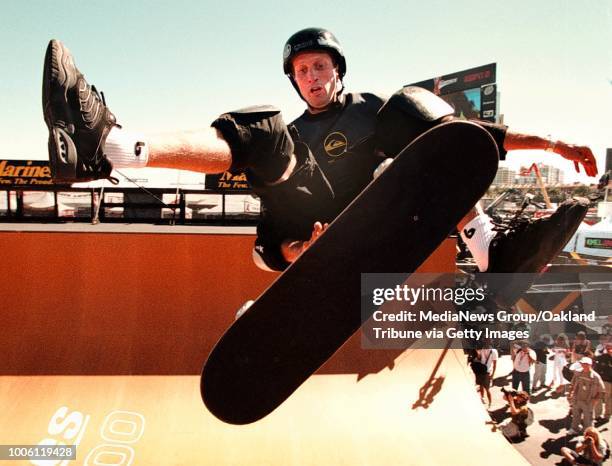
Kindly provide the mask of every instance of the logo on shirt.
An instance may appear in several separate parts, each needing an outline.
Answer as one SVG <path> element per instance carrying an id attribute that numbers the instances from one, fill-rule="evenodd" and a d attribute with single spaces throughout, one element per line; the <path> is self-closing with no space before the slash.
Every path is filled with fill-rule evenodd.
<path id="1" fill-rule="evenodd" d="M 324 148 L 326 153 L 331 157 L 336 157 L 341 155 L 346 152 L 347 148 L 347 140 L 343 133 L 337 132 L 331 132 L 326 138 L 324 142 Z"/>

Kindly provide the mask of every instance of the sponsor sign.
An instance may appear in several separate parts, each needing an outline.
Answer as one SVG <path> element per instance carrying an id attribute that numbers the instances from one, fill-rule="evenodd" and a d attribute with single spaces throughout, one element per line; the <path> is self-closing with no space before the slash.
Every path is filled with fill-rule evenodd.
<path id="1" fill-rule="evenodd" d="M 438 95 L 445 95 L 460 91 L 477 88 L 488 84 L 492 84 L 496 82 L 496 63 L 489 64 L 441 76 L 411 84 L 410 85 L 422 87 Z"/>
<path id="2" fill-rule="evenodd" d="M 45 161 L 19 160 L 0 160 L 0 186 L 5 187 L 19 187 L 53 185 L 49 163 Z"/>
<path id="3" fill-rule="evenodd" d="M 606 249 L 612 249 L 612 238 L 591 238 L 587 237 L 585 240 L 585 248 Z"/>
<path id="4" fill-rule="evenodd" d="M 489 64 L 418 82 L 409 85 L 422 87 L 438 95 L 450 104 L 455 110 L 455 115 L 459 117 L 480 119 L 493 122 L 496 120 L 497 108 L 496 63 Z"/>
<path id="5" fill-rule="evenodd" d="M 495 122 L 496 118 L 497 108 L 497 89 L 496 84 L 488 84 L 480 87 L 480 119 Z"/>
<path id="6" fill-rule="evenodd" d="M 251 188 L 247 180 L 245 172 L 237 173 L 224 172 L 223 174 L 211 175 L 206 175 L 205 180 L 205 189 L 222 190 L 226 190 L 251 191 Z"/>
<path id="7" fill-rule="evenodd" d="M 145 416 L 138 412 L 119 410 L 114 410 L 106 415 L 100 428 L 96 446 L 88 451 L 79 450 L 79 458 L 84 466 L 128 466 L 133 464 L 136 454 L 136 445 L 144 434 L 146 422 Z M 53 414 L 48 425 L 46 437 L 38 442 L 38 447 L 62 447 L 68 444 L 73 448 L 80 447 L 91 420 L 91 415 L 62 406 Z M 47 458 L 31 460 L 30 464 L 41 466 L 50 465 L 67 466 L 73 462 L 68 459 L 62 461 L 51 461 Z"/>

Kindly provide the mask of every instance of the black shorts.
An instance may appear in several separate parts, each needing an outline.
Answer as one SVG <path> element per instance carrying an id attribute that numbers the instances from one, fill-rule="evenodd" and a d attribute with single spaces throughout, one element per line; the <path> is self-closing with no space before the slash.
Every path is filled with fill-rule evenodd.
<path id="1" fill-rule="evenodd" d="M 573 458 L 576 463 L 576 464 L 585 465 L 595 465 L 599 464 L 585 457 L 584 455 L 580 454 L 573 450 L 570 450 L 570 454 Z"/>
<path id="2" fill-rule="evenodd" d="M 279 110 L 270 106 L 259 106 L 226 113 L 213 122 L 212 126 L 219 130 L 230 147 L 232 154 L 232 163 L 230 171 L 244 171 L 256 195 L 260 197 L 262 204 L 262 217 L 258 226 L 258 236 L 255 250 L 268 267 L 274 270 L 282 270 L 288 265 L 281 253 L 281 244 L 284 239 L 304 240 L 310 238 L 315 221 L 330 222 L 338 212 L 334 208 L 334 191 L 307 146 L 296 139 L 284 122 Z M 297 164 L 290 174 L 286 173 L 293 153 Z"/>
<path id="3" fill-rule="evenodd" d="M 484 372 L 486 373 L 479 374 L 475 374 L 476 384 L 485 388 L 490 388 L 491 382 L 491 378 L 489 372 Z"/>
<path id="4" fill-rule="evenodd" d="M 211 126 L 219 130 L 232 151 L 232 163 L 230 171 L 248 171 L 250 182 L 274 183 L 284 174 L 294 150 L 294 143 L 287 127 L 282 118 L 281 111 L 272 106 L 255 106 L 223 114 L 214 121 Z"/>

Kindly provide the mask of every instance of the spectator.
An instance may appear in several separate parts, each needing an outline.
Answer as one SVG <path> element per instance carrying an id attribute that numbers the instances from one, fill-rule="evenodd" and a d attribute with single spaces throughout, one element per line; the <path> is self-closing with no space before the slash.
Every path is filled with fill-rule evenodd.
<path id="1" fill-rule="evenodd" d="M 520 384 L 522 388 L 528 395 L 530 392 L 530 370 L 531 366 L 536 360 L 536 355 L 534 351 L 529 348 L 529 344 L 523 341 L 518 345 L 513 345 L 512 352 L 513 367 L 512 376 L 512 386 L 514 390 L 518 390 Z"/>
<path id="2" fill-rule="evenodd" d="M 573 376 L 570 389 L 570 394 L 568 398 L 572 406 L 572 423 L 567 435 L 574 435 L 579 433 L 580 423 L 584 429 L 592 426 L 594 408 L 599 398 L 603 395 L 604 389 L 603 382 L 599 374 L 592 370 L 592 360 L 587 357 L 583 357 L 579 362 L 582 367 L 582 371 L 576 371 Z"/>
<path id="3" fill-rule="evenodd" d="M 540 337 L 539 341 L 535 343 L 534 348 L 536 356 L 536 361 L 534 367 L 534 374 L 532 388 L 532 393 L 539 388 L 546 388 L 546 383 L 547 364 L 549 352 L 549 348 L 552 342 L 550 335 L 545 334 Z"/>
<path id="4" fill-rule="evenodd" d="M 563 375 L 563 369 L 567 363 L 567 354 L 569 351 L 569 347 L 566 335 L 562 333 L 557 336 L 553 350 L 553 375 L 550 386 L 551 389 L 556 383 L 558 392 L 563 391 L 566 383 L 566 381 Z"/>
<path id="5" fill-rule="evenodd" d="M 606 351 L 595 358 L 594 370 L 601 376 L 604 386 L 604 393 L 597 402 L 594 413 L 596 418 L 603 420 L 610 419 L 612 412 L 612 341 L 606 344 Z M 601 415 L 605 404 L 605 414 Z"/>
<path id="6" fill-rule="evenodd" d="M 602 465 L 607 455 L 609 447 L 601 437 L 598 431 L 594 427 L 590 427 L 585 430 L 584 438 L 578 444 L 575 451 L 565 446 L 561 448 L 561 453 L 564 458 L 564 464 L 575 464 L 592 465 L 597 466 Z"/>
<path id="7" fill-rule="evenodd" d="M 576 362 L 582 359 L 583 357 L 588 356 L 587 353 L 592 351 L 591 341 L 586 338 L 586 333 L 583 331 L 579 331 L 576 336 L 572 343 L 571 348 L 572 358 L 572 362 Z"/>
<path id="8" fill-rule="evenodd" d="M 485 393 L 489 409 L 491 406 L 492 399 L 490 390 L 491 382 L 494 376 L 497 367 L 498 353 L 496 349 L 492 348 L 490 340 L 486 339 L 483 344 L 483 348 L 477 351 L 476 361 L 480 363 L 484 369 L 478 372 L 475 371 L 476 384 L 478 385 L 481 399 L 485 403 Z"/>
<path id="9" fill-rule="evenodd" d="M 530 397 L 528 393 L 524 391 L 519 392 L 513 391 L 507 391 L 502 388 L 504 398 L 508 403 L 511 417 L 510 421 L 502 426 L 501 431 L 511 441 L 521 440 L 527 436 L 527 426 L 533 423 L 533 412 L 527 407 Z"/>
<path id="10" fill-rule="evenodd" d="M 602 355 L 606 353 L 606 348 L 608 343 L 612 343 L 612 338 L 606 333 L 602 333 L 599 337 L 599 341 L 594 351 L 594 356 L 597 357 Z"/>

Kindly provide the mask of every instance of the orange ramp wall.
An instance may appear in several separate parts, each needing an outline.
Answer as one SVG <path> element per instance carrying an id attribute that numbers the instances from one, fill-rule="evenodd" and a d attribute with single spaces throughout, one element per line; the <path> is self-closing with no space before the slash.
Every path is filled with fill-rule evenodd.
<path id="1" fill-rule="evenodd" d="M 3 258 L 0 270 L 2 305 L 1 318 L 3 356 L 0 360 L 0 375 L 128 375 L 194 375 L 200 372 L 202 364 L 213 345 L 234 319 L 235 311 L 248 299 L 255 299 L 272 281 L 277 274 L 258 270 L 251 260 L 253 235 L 57 232 L 1 232 Z M 454 271 L 454 240 L 446 240 L 419 270 L 425 272 Z M 353 338 L 347 344 L 347 349 L 328 362 L 323 370 L 334 372 L 345 372 L 359 346 L 359 338 Z M 366 359 L 372 364 L 371 371 L 390 358 L 378 350 Z"/>

